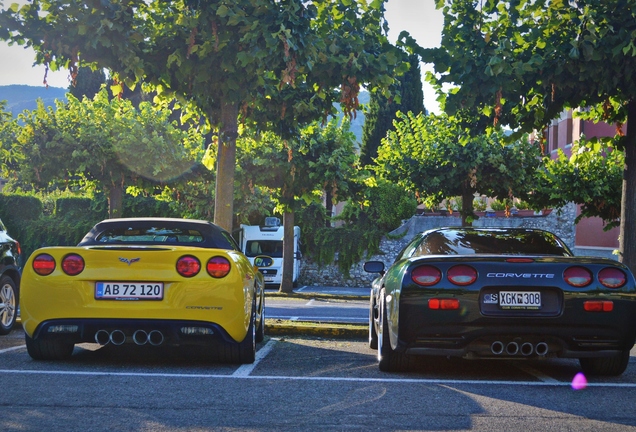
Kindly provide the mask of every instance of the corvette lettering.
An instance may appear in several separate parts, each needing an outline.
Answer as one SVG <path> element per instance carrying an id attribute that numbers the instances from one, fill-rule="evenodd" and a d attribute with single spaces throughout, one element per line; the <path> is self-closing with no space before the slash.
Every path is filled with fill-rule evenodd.
<path id="1" fill-rule="evenodd" d="M 549 274 L 527 273 L 497 273 L 493 272 L 491 273 L 487 273 L 486 277 L 491 278 L 523 278 L 528 279 L 533 278 L 546 279 L 550 279 L 554 278 L 555 274 Z"/>

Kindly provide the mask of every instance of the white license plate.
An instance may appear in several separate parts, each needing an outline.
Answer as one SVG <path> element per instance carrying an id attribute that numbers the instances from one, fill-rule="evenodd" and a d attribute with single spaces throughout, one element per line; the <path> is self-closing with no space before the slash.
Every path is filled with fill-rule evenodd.
<path id="1" fill-rule="evenodd" d="M 516 308 L 519 309 L 539 309 L 541 306 L 541 292 L 513 291 L 501 291 L 499 294 L 499 304 L 501 308 L 508 309 Z"/>
<path id="2" fill-rule="evenodd" d="M 116 281 L 112 282 L 96 282 L 95 299 L 130 300 L 163 300 L 164 286 L 163 282 L 123 282 Z"/>

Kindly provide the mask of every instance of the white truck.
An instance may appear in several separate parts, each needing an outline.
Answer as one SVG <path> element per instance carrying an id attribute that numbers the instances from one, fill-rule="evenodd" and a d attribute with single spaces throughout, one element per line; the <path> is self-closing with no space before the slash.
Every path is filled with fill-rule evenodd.
<path id="1" fill-rule="evenodd" d="M 257 266 L 263 275 L 266 286 L 272 287 L 274 286 L 279 287 L 282 281 L 283 253 L 283 247 L 284 229 L 280 222 L 280 219 L 275 217 L 266 217 L 264 226 L 245 225 L 241 223 L 238 237 L 240 246 L 243 252 L 253 264 Z M 300 269 L 300 263 L 301 255 L 299 247 L 300 245 L 300 228 L 296 225 L 293 230 L 294 234 L 293 238 L 294 246 L 293 273 L 293 283 L 296 285 Z"/>

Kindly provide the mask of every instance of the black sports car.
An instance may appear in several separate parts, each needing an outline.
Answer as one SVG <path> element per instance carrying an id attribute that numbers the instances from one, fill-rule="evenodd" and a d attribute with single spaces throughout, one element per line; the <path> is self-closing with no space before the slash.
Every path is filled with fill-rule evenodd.
<path id="1" fill-rule="evenodd" d="M 415 355 L 447 356 L 470 358 L 524 358 L 549 357 L 578 358 L 584 373 L 596 375 L 619 375 L 625 371 L 636 336 L 636 291 L 634 277 L 627 267 L 613 260 L 589 257 L 575 257 L 561 239 L 546 231 L 529 229 L 442 228 L 418 234 L 404 249 L 388 269 L 379 260 L 365 263 L 365 271 L 381 275 L 373 281 L 370 300 L 369 346 L 378 350 L 379 369 L 383 371 L 397 371 L 407 368 Z"/>

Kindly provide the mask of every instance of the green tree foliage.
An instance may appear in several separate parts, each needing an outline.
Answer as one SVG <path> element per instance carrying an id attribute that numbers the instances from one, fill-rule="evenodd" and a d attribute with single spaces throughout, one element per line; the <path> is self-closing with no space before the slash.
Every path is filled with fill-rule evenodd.
<path id="1" fill-rule="evenodd" d="M 606 230 L 618 225 L 620 219 L 622 175 L 625 161 L 623 152 L 617 151 L 611 147 L 612 139 L 595 139 L 585 140 L 574 143 L 571 149 L 573 156 L 567 157 L 560 148 L 556 159 L 546 158 L 543 165 L 537 172 L 538 176 L 536 187 L 532 194 L 528 196 L 528 203 L 535 208 L 559 208 L 570 202 L 581 205 L 581 214 L 577 217 L 576 222 L 585 217 L 597 216 L 602 218 L 606 224 Z"/>
<path id="2" fill-rule="evenodd" d="M 456 119 L 445 115 L 419 115 L 399 113 L 395 131 L 390 131 L 378 150 L 377 169 L 382 177 L 416 193 L 429 206 L 434 206 L 444 199 L 458 196 L 462 196 L 462 225 L 470 224 L 474 217 L 473 200 L 475 192 L 502 199 L 513 197 L 525 199 L 532 186 L 532 180 L 539 162 L 539 147 L 524 140 L 505 145 L 503 132 L 472 136 L 465 131 Z"/>
<path id="3" fill-rule="evenodd" d="M 33 46 L 37 53 L 36 62 L 49 65 L 53 70 L 69 66 L 74 73 L 79 62 L 113 70 L 117 82 L 113 87 L 116 92 L 121 90 L 120 82 L 131 86 L 140 81 L 146 82 L 159 98 L 174 95 L 185 102 L 190 102 L 203 112 L 218 132 L 217 178 L 215 196 L 215 221 L 224 228 L 231 229 L 233 210 L 233 189 L 239 117 L 255 119 L 263 129 L 268 123 L 274 126 L 280 135 L 294 135 L 298 127 L 334 111 L 333 102 L 340 101 L 347 112 L 355 109 L 360 86 L 386 87 L 392 83 L 400 57 L 386 38 L 386 26 L 383 21 L 384 1 L 380 0 L 291 0 L 287 1 L 253 0 L 216 1 L 110 0 L 95 2 L 69 2 L 65 0 L 44 0 L 18 7 L 12 6 L 0 15 L 0 39 Z"/>
<path id="4" fill-rule="evenodd" d="M 601 106 L 594 110 L 601 115 L 596 119 L 622 124 L 636 125 L 636 47 L 633 35 L 636 30 L 636 11 L 631 1 L 604 1 L 596 0 L 562 1 L 543 0 L 514 2 L 499 0 L 476 2 L 472 0 L 437 0 L 437 6 L 444 9 L 445 21 L 441 46 L 437 49 L 420 51 L 424 60 L 434 63 L 437 77 L 429 76 L 435 83 L 452 87 L 444 103 L 445 110 L 450 114 L 466 108 L 480 114 L 481 128 L 474 128 L 478 134 L 488 124 L 506 124 L 521 130 L 541 129 L 566 108 Z M 636 271 L 636 231 L 627 228 L 636 218 L 636 170 L 632 163 L 636 158 L 636 129 L 628 128 L 626 136 L 616 138 L 615 148 L 624 150 L 626 163 L 622 187 L 620 243 L 620 260 Z"/>
<path id="5" fill-rule="evenodd" d="M 92 100 L 84 98 L 80 101 L 69 94 L 67 103 L 58 102 L 55 110 L 45 108 L 42 104 L 34 111 L 20 116 L 25 125 L 15 144 L 10 149 L 16 156 L 13 160 L 5 159 L 5 163 L 10 169 L 14 188 L 45 187 L 55 182 L 63 189 L 74 184 L 105 192 L 109 200 L 109 217 L 121 216 L 123 194 L 127 187 L 135 187 L 144 190 L 152 190 L 179 178 L 199 164 L 204 152 L 204 141 L 195 124 L 186 131 L 169 122 L 170 110 L 156 110 L 148 103 L 143 103 L 136 110 L 128 100 L 109 99 L 104 89 Z"/>
<path id="6" fill-rule="evenodd" d="M 6 101 L 0 101 L 0 176 L 3 178 L 7 178 L 8 173 L 7 169 L 8 169 L 7 165 L 15 162 L 19 156 L 17 155 L 13 146 L 17 139 L 17 135 L 19 134 L 20 128 L 17 122 L 13 117 L 11 112 L 5 111 L 6 107 Z"/>
<path id="7" fill-rule="evenodd" d="M 408 219 L 414 215 L 418 204 L 414 193 L 406 190 L 400 185 L 382 178 L 368 177 L 363 181 L 364 185 L 356 196 L 350 199 L 338 219 L 343 220 L 349 225 L 359 226 L 361 230 L 374 231 L 380 236 L 397 228 L 401 225 L 403 220 Z"/>
<path id="8" fill-rule="evenodd" d="M 100 69 L 93 70 L 89 67 L 85 66 L 84 67 L 80 67 L 74 81 L 69 86 L 68 91 L 76 98 L 80 100 L 84 97 L 91 99 L 100 91 L 102 85 L 106 83 L 106 77 L 104 71 Z"/>
<path id="9" fill-rule="evenodd" d="M 266 132 L 256 136 L 247 136 L 240 138 L 240 162 L 243 184 L 265 186 L 273 190 L 273 198 L 277 201 L 280 211 L 293 210 L 300 204 L 320 200 L 324 191 L 330 191 L 335 200 L 340 201 L 347 199 L 350 192 L 350 183 L 355 175 L 357 166 L 357 156 L 355 152 L 355 137 L 349 129 L 349 125 L 346 120 L 341 124 L 334 118 L 324 125 L 316 121 L 302 129 L 297 140 L 287 140 L 272 132 Z"/>
<path id="10" fill-rule="evenodd" d="M 363 184 L 347 202 L 341 215 L 337 217 L 337 221 L 342 221 L 345 225 L 335 228 L 322 228 L 315 231 L 311 239 L 306 241 L 311 245 L 314 259 L 320 264 L 331 264 L 337 256 L 337 263 L 340 271 L 347 275 L 350 270 L 351 266 L 363 259 L 379 252 L 379 244 L 381 239 L 386 233 L 399 227 L 404 219 L 408 219 L 416 213 L 417 202 L 413 193 L 407 191 L 395 183 L 373 177 L 368 177 L 363 180 Z"/>
<path id="11" fill-rule="evenodd" d="M 393 130 L 393 122 L 398 111 L 405 113 L 411 112 L 415 114 L 425 113 L 419 55 L 412 54 L 408 57 L 409 69 L 392 88 L 392 96 L 388 97 L 380 92 L 372 93 L 365 117 L 365 122 L 363 126 L 363 131 L 361 151 L 361 162 L 362 166 L 371 164 L 377 155 L 377 150 L 388 130 Z"/>
<path id="12" fill-rule="evenodd" d="M 339 125 L 338 119 L 333 118 L 325 125 L 315 122 L 302 129 L 297 140 L 287 140 L 271 132 L 265 132 L 256 136 L 246 136 L 239 139 L 239 160 L 241 183 L 251 190 L 258 186 L 270 188 L 273 199 L 277 202 L 277 208 L 284 216 L 284 229 L 293 228 L 294 214 L 303 205 L 322 200 L 323 193 L 337 201 L 345 200 L 350 195 L 350 184 L 356 172 L 357 158 L 354 147 L 355 137 L 349 130 L 348 120 Z M 292 269 L 293 249 L 284 251 L 284 269 Z M 291 277 L 287 283 L 283 280 L 282 291 L 291 291 Z M 285 242 L 285 247 L 292 246 L 292 242 Z"/>

